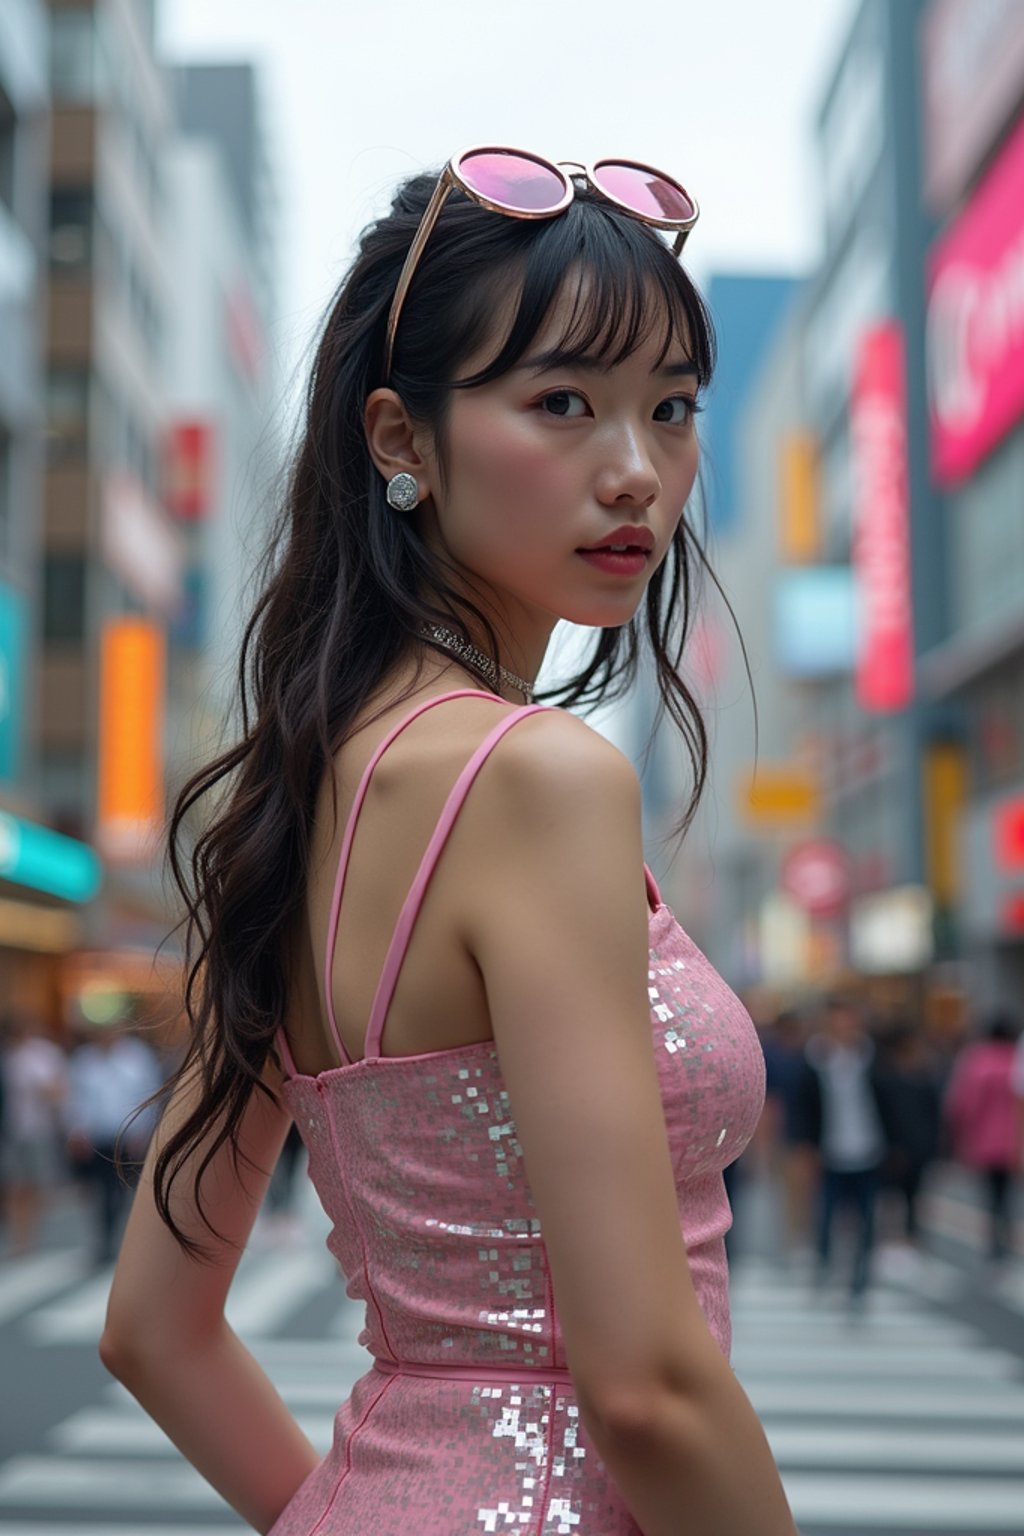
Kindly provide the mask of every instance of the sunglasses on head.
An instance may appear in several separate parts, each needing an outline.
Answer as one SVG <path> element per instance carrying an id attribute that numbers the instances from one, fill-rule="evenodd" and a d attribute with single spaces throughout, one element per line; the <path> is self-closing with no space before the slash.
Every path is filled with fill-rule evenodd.
<path id="1" fill-rule="evenodd" d="M 573 177 L 582 177 L 610 203 L 643 222 L 676 233 L 672 254 L 679 254 L 700 213 L 696 202 L 675 179 L 641 162 L 606 158 L 586 166 L 573 162 L 555 163 L 532 153 L 495 145 L 468 148 L 452 158 L 444 168 L 422 218 L 400 274 L 388 318 L 384 378 L 390 377 L 399 316 L 422 252 L 451 191 L 458 189 L 486 209 L 516 218 L 539 219 L 554 217 L 566 210 L 575 196 Z"/>

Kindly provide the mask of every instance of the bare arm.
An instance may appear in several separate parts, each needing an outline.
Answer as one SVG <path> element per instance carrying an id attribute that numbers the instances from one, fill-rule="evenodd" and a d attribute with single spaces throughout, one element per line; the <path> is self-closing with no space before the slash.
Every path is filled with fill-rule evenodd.
<path id="1" fill-rule="evenodd" d="M 647 993 L 648 944 L 638 783 L 629 762 L 587 727 L 567 716 L 542 715 L 524 723 L 503 742 L 461 827 L 503 876 L 468 920 L 467 942 L 485 979 L 497 1047 L 548 1252 L 567 1355 L 586 1426 L 645 1536 L 738 1536 L 793 1536 L 795 1529 L 769 1447 L 755 1414 L 707 1326 L 689 1274 L 653 1053 Z"/>
<path id="2" fill-rule="evenodd" d="M 228 1241 L 217 1244 L 196 1215 L 191 1200 L 192 1168 L 187 1168 L 175 1187 L 175 1218 L 191 1235 L 216 1248 L 213 1263 L 190 1259 L 158 1215 L 152 1195 L 152 1159 L 168 1133 L 183 1118 L 194 1091 L 189 1086 L 175 1094 L 153 1139 L 133 1205 L 114 1278 L 100 1353 L 106 1367 L 118 1377 L 190 1462 L 255 1530 L 265 1532 L 320 1458 L 257 1363 L 224 1320 L 227 1292 L 291 1120 L 287 1113 L 254 1093 L 244 1120 L 241 1147 L 265 1173 L 258 1174 L 242 1165 L 236 1176 L 228 1150 L 222 1148 L 203 1181 L 204 1204 L 212 1224 Z"/>

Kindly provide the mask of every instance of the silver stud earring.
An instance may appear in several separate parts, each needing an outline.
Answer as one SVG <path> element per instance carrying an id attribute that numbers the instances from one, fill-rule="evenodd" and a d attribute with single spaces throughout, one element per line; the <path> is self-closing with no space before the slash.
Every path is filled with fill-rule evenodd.
<path id="1" fill-rule="evenodd" d="M 389 506 L 398 511 L 407 512 L 412 510 L 418 505 L 419 497 L 418 484 L 414 476 L 406 472 L 399 472 L 388 481 L 386 496 Z"/>

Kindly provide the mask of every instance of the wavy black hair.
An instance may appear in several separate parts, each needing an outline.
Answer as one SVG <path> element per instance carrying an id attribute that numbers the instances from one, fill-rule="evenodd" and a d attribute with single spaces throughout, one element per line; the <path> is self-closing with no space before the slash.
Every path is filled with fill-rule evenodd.
<path id="1" fill-rule="evenodd" d="M 174 1223 L 170 1189 L 192 1151 L 212 1132 L 194 1180 L 193 1196 L 203 1220 L 200 1180 L 215 1152 L 228 1140 L 239 1158 L 238 1126 L 247 1102 L 273 1052 L 288 993 L 286 940 L 304 897 L 315 798 L 329 763 L 400 662 L 422 652 L 424 626 L 434 622 L 486 639 L 499 662 L 499 644 L 485 613 L 449 582 L 411 517 L 394 515 L 367 448 L 363 406 L 374 387 L 394 387 L 413 420 L 431 429 L 444 475 L 447 418 L 453 390 L 475 388 L 509 371 L 522 358 L 569 281 L 574 298 L 558 348 L 566 360 L 584 355 L 612 366 L 657 336 L 662 358 L 676 341 L 695 363 L 699 389 L 711 379 L 715 355 L 713 328 L 702 298 L 660 234 L 581 186 L 566 213 L 547 220 L 520 220 L 484 210 L 460 193 L 451 195 L 428 242 L 402 309 L 390 377 L 384 378 L 385 328 L 399 273 L 436 181 L 419 174 L 400 185 L 389 213 L 367 228 L 322 325 L 306 396 L 304 418 L 283 501 L 258 573 L 260 596 L 245 630 L 238 667 L 241 737 L 181 787 L 168 828 L 168 862 L 186 908 L 184 1001 L 192 1036 L 180 1073 L 199 1072 L 202 1090 L 195 1110 L 163 1146 L 155 1162 L 155 1198 L 163 1219 L 190 1252 L 204 1251 Z M 679 830 L 689 825 L 707 776 L 707 737 L 699 708 L 681 673 L 698 568 L 710 571 L 699 540 L 684 516 L 665 561 L 650 581 L 642 611 L 625 627 L 597 631 L 593 651 L 579 675 L 543 696 L 551 703 L 585 708 L 618 695 L 633 680 L 645 652 L 654 666 L 661 703 L 685 739 L 695 781 Z M 195 806 L 220 785 L 213 815 L 190 851 L 185 847 Z M 494 356 L 468 378 L 460 370 L 493 339 Z"/>

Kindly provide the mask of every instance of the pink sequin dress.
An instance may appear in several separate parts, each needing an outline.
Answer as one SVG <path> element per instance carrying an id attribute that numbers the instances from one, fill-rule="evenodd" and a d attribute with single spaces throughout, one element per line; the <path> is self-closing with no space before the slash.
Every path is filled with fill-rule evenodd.
<path id="1" fill-rule="evenodd" d="M 423 894 L 458 812 L 480 767 L 507 731 L 538 708 L 530 705 L 505 716 L 480 744 L 453 788 L 399 918 L 369 1020 L 363 1060 L 349 1061 L 333 1016 L 329 978 L 343 885 L 357 818 L 375 765 L 395 737 L 426 709 L 477 690 L 458 690 L 423 703 L 387 735 L 365 771 L 343 839 L 329 925 L 325 969 L 330 1027 L 344 1064 L 313 1077 L 298 1072 L 282 1038 L 288 1077 L 283 1093 L 309 1150 L 310 1175 L 333 1228 L 327 1243 L 347 1279 L 347 1294 L 366 1303 L 363 1343 L 373 1360 L 337 1413 L 332 1449 L 292 1496 L 270 1536 L 474 1536 L 494 1532 L 539 1536 L 638 1536 L 639 1529 L 585 1430 L 566 1363 L 546 1251 L 493 1041 L 412 1056 L 380 1055 L 383 1025 Z M 726 1356 L 731 1343 L 724 1235 L 731 1219 L 721 1173 L 751 1137 L 763 1103 L 764 1061 L 752 1022 L 737 998 L 675 921 L 649 874 L 651 1028 L 685 1241 L 696 1290 L 711 1329 Z"/>

